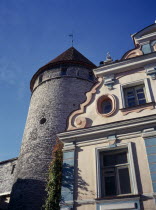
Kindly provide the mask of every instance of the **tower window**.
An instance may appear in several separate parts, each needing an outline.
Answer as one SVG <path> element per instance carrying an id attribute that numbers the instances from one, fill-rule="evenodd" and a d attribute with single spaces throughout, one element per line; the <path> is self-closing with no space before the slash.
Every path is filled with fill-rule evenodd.
<path id="1" fill-rule="evenodd" d="M 11 174 L 13 174 L 15 169 L 16 164 L 15 166 L 15 164 L 13 165 L 12 166 Z"/>
<path id="2" fill-rule="evenodd" d="M 67 68 L 65 67 L 64 66 L 61 70 L 61 76 L 67 75 Z"/>
<path id="3" fill-rule="evenodd" d="M 76 76 L 79 76 L 79 70 L 76 71 Z"/>
<path id="4" fill-rule="evenodd" d="M 41 75 L 39 76 L 39 80 L 38 84 L 40 84 L 43 80 L 43 75 Z"/>
<path id="5" fill-rule="evenodd" d="M 87 79 L 92 80 L 93 80 L 93 72 L 90 71 L 89 74 L 89 78 Z"/>
<path id="6" fill-rule="evenodd" d="M 46 122 L 46 118 L 42 118 L 40 121 L 40 124 L 44 124 Z"/>

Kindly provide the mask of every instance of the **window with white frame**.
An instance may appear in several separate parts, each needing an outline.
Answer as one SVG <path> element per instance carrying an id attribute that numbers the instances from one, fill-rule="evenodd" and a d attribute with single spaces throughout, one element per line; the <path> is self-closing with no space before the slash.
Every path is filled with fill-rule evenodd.
<path id="1" fill-rule="evenodd" d="M 98 180 L 98 197 L 106 197 L 123 195 L 128 194 L 137 194 L 137 187 L 135 173 L 133 159 L 131 147 L 130 143 L 127 145 L 118 146 L 112 149 L 108 148 L 102 148 L 98 149 L 98 157 L 97 163 L 98 167 L 97 171 L 100 175 L 97 180 Z"/>
<path id="2" fill-rule="evenodd" d="M 145 104 L 146 102 L 145 87 L 143 83 L 142 85 L 138 85 L 130 87 L 124 88 L 124 93 L 125 103 L 126 107 L 132 107 L 138 105 Z"/>
<path id="3" fill-rule="evenodd" d="M 155 51 L 156 49 L 155 50 L 156 40 L 151 40 L 153 41 L 149 41 L 146 43 L 142 44 L 142 48 L 141 46 L 143 54 L 147 54 Z"/>
<path id="4" fill-rule="evenodd" d="M 121 85 L 121 92 L 122 100 L 122 104 L 121 108 L 125 108 L 132 107 L 145 104 L 151 102 L 152 102 L 151 95 L 148 82 L 148 78 L 145 78 L 147 79 L 131 82 L 133 83 L 129 83 Z"/>

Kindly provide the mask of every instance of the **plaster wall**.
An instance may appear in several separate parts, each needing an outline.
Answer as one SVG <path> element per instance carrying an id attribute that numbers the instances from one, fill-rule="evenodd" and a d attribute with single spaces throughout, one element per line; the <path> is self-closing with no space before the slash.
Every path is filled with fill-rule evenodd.
<path id="1" fill-rule="evenodd" d="M 132 70 L 128 72 L 120 73 L 119 73 L 115 75 L 115 83 L 112 90 L 109 90 L 108 87 L 102 84 L 96 91 L 96 94 L 93 95 L 90 103 L 87 105 L 84 113 L 77 116 L 80 117 L 88 118 L 90 119 L 88 122 L 88 127 L 97 125 L 110 123 L 112 122 L 124 120 L 141 117 L 156 114 L 156 110 L 154 105 L 154 109 L 144 109 L 140 112 L 132 111 L 126 115 L 124 115 L 121 110 L 122 106 L 121 85 L 124 85 L 128 83 L 132 83 L 136 81 L 143 80 L 147 78 L 148 78 L 148 81 L 150 92 L 151 97 L 154 102 L 156 101 L 156 90 L 155 92 L 156 86 L 156 80 L 152 80 L 151 77 L 146 75 L 145 69 L 141 68 L 142 69 Z M 97 112 L 97 99 L 104 94 L 111 94 L 115 96 L 116 100 L 116 110 L 112 115 L 108 117 L 104 117 Z"/>
<path id="2" fill-rule="evenodd" d="M 91 200 L 97 198 L 96 169 L 96 160 L 95 149 L 98 148 L 104 147 L 108 147 L 110 145 L 107 143 L 102 142 L 94 145 L 82 146 L 77 145 L 76 148 L 76 159 L 75 172 L 76 176 L 75 181 L 76 184 L 75 189 L 75 195 L 74 195 L 76 200 Z M 125 143 L 132 142 L 134 146 L 132 150 L 135 168 L 136 178 L 138 190 L 138 193 L 141 194 L 148 195 L 153 193 L 152 183 L 151 180 L 146 152 L 144 141 L 142 137 L 135 137 L 137 138 L 125 139 L 120 141 L 120 143 L 124 144 Z M 145 209 L 155 209 L 155 206 L 153 200 L 148 200 L 143 202 Z M 84 209 L 83 205 L 78 209 Z"/>

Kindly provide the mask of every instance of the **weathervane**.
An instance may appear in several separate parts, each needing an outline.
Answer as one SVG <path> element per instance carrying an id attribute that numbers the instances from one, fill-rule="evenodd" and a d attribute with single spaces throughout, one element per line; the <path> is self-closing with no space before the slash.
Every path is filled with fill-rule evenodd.
<path id="1" fill-rule="evenodd" d="M 73 48 L 73 41 L 74 43 L 73 34 L 72 32 L 70 35 L 69 33 L 69 37 L 71 37 L 72 46 Z"/>

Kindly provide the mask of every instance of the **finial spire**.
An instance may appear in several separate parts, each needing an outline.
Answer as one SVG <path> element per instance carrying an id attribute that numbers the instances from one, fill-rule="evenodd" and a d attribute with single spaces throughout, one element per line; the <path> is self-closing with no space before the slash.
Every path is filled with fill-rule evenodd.
<path id="1" fill-rule="evenodd" d="M 109 52 L 107 52 L 106 61 L 112 61 L 112 58 Z"/>
<path id="2" fill-rule="evenodd" d="M 72 46 L 73 48 L 73 41 L 74 43 L 73 34 L 72 32 L 70 35 L 69 33 L 69 37 L 71 37 Z"/>

